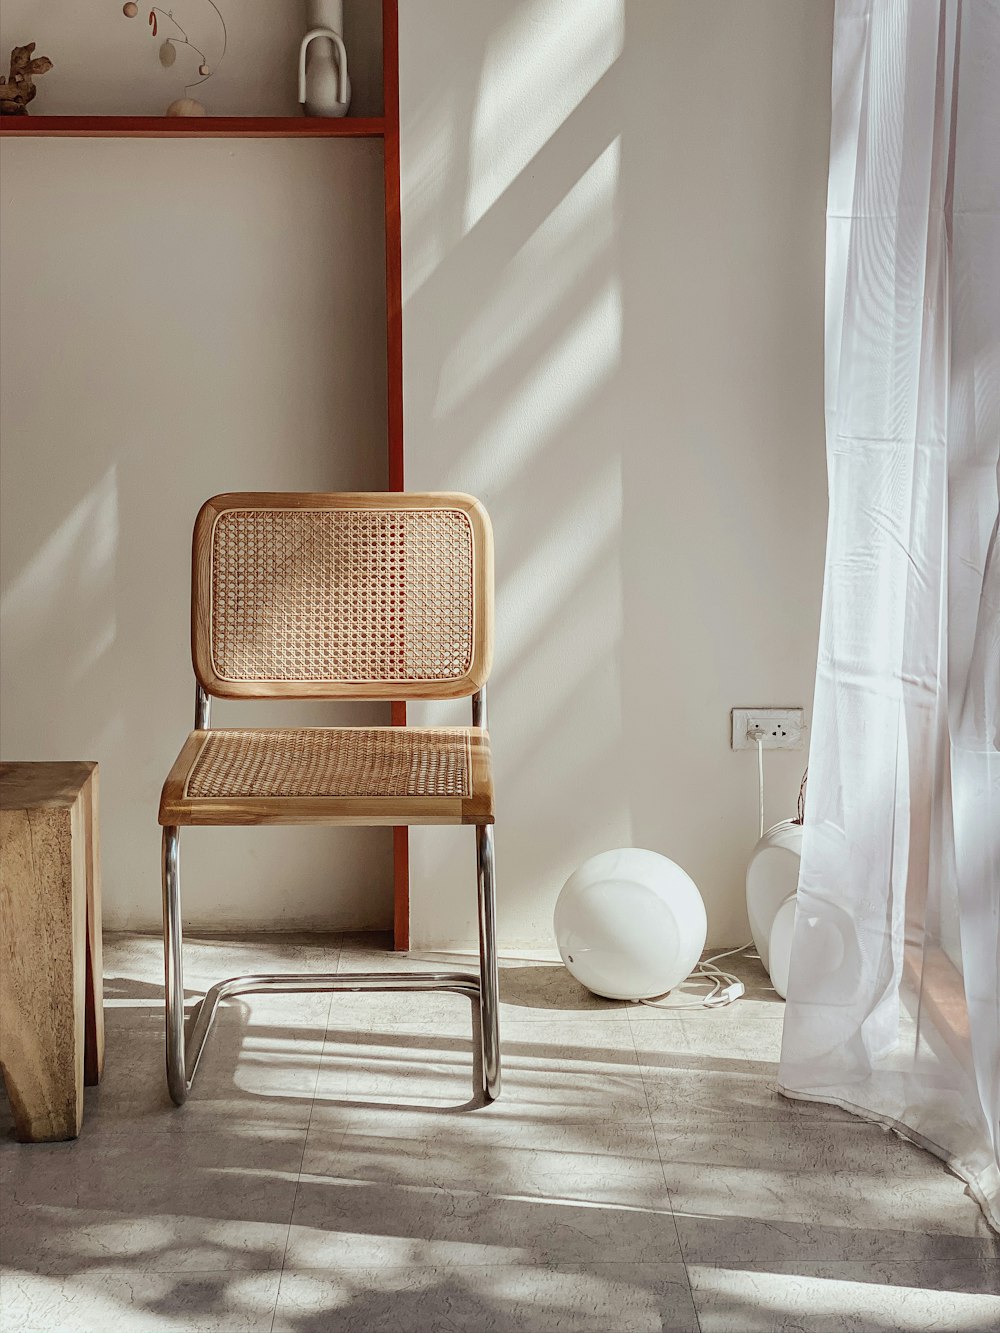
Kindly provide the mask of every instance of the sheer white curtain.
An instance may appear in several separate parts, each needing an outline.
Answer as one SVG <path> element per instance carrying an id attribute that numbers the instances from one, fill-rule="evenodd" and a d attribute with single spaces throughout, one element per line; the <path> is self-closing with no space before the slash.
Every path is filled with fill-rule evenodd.
<path id="1" fill-rule="evenodd" d="M 789 1096 L 833 1102 L 893 1126 L 949 1161 L 975 1194 L 993 1226 L 1000 1230 L 1000 541 L 1000 0 L 837 0 L 827 246 L 826 397 L 830 516 L 802 866 L 780 1075 L 780 1089 Z"/>

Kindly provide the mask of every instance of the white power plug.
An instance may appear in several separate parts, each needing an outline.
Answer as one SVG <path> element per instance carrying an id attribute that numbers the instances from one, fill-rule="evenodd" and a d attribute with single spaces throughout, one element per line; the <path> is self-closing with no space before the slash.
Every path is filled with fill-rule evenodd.
<path id="1" fill-rule="evenodd" d="M 741 981 L 737 981 L 723 989 L 712 999 L 711 1004 L 718 1005 L 726 1005 L 742 997 L 745 993 L 745 984 Z"/>

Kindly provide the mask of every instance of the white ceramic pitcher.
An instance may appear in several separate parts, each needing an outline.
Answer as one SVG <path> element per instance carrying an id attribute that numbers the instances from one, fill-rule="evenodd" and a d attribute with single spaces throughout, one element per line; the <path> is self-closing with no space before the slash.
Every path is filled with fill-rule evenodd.
<path id="1" fill-rule="evenodd" d="M 346 115 L 350 104 L 351 92 L 346 50 L 343 38 L 343 0 L 306 0 L 307 31 L 300 45 L 299 58 L 299 102 L 305 105 L 305 113 L 310 116 L 339 117 Z"/>

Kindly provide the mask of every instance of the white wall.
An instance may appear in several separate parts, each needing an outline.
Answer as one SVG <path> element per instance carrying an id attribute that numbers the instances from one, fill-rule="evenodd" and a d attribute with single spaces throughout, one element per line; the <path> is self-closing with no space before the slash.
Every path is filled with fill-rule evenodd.
<path id="1" fill-rule="evenodd" d="M 811 704 L 818 626 L 825 516 L 822 375 L 823 248 L 832 22 L 832 0 L 656 0 L 406 1 L 401 11 L 407 485 L 466 489 L 482 496 L 496 525 L 499 613 L 491 721 L 497 769 L 501 937 L 507 946 L 547 944 L 554 898 L 568 873 L 591 853 L 629 843 L 667 853 L 692 873 L 708 902 L 711 941 L 733 944 L 747 937 L 742 875 L 757 832 L 755 756 L 729 751 L 729 708 L 739 704 Z M 474 937 L 471 840 L 467 830 L 413 831 L 413 937 L 416 944 L 464 943 Z M 768 819 L 792 814 L 805 755 L 768 756 Z"/>
<path id="2" fill-rule="evenodd" d="M 401 6 L 407 467 L 410 487 L 460 487 L 483 495 L 496 521 L 500 650 L 491 703 L 500 795 L 501 928 L 507 944 L 544 945 L 558 886 L 587 854 L 628 842 L 665 851 L 693 873 L 708 901 L 713 940 L 745 937 L 741 880 L 757 817 L 753 757 L 727 749 L 731 705 L 811 702 L 825 512 L 821 370 L 823 235 L 832 3 L 828 0 L 520 0 L 408 0 Z M 98 757 L 103 773 L 107 924 L 152 926 L 158 920 L 156 794 L 191 716 L 186 574 L 190 525 L 201 498 L 225 488 L 340 488 L 384 484 L 384 307 L 379 145 L 360 143 L 45 141 L 2 145 L 3 692 L 0 701 L 4 757 Z M 385 831 L 236 830 L 187 835 L 186 913 L 202 925 L 377 925 L 389 921 L 390 865 Z M 57 65 L 41 82 L 35 111 L 158 112 L 177 92 L 140 20 L 62 0 L 5 0 L 0 50 L 33 37 Z M 228 6 L 231 48 L 224 71 L 200 93 L 212 112 L 294 111 L 290 28 L 269 0 Z M 473 933 L 468 830 L 413 832 L 414 940 L 427 945 L 466 942 Z M 769 758 L 769 817 L 790 811 L 805 756 Z M 347 9 L 369 35 L 355 43 L 354 70 L 376 69 L 371 5 Z M 377 109 L 378 88 L 359 74 L 356 109 Z M 306 708 L 266 712 L 280 721 L 344 715 Z M 218 720 L 239 721 L 248 710 L 221 705 Z"/>
<path id="3" fill-rule="evenodd" d="M 209 494 L 228 489 L 352 489 L 385 486 L 385 315 L 381 146 L 376 142 L 6 140 L 0 157 L 2 496 L 2 678 L 0 747 L 5 759 L 95 758 L 102 764 L 105 924 L 147 928 L 159 922 L 157 801 L 161 782 L 193 720 L 193 685 L 188 644 L 190 533 L 197 507 Z M 185 916 L 199 925 L 249 924 L 272 928 L 382 926 L 391 921 L 391 850 L 388 830 L 195 830 L 185 835 Z M 33 36 L 57 64 L 41 86 L 35 110 L 162 110 L 163 88 L 148 99 L 145 81 L 163 76 L 139 20 L 129 26 L 119 10 L 51 0 L 44 6 L 6 0 L 0 50 Z M 113 43 L 129 32 L 150 60 L 111 104 L 83 105 L 88 85 L 77 84 L 78 101 L 60 104 L 59 72 L 70 82 L 75 37 L 94 45 L 94 29 Z M 385 709 L 215 704 L 218 721 L 382 720 Z M 247 83 L 242 103 L 210 108 L 246 112 L 256 89 Z M 242 6 L 228 17 L 239 55 Z"/>

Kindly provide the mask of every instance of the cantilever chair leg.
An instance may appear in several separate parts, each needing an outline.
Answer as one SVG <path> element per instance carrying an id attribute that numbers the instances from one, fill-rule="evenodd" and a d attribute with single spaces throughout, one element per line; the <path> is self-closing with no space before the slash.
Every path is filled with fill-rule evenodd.
<path id="1" fill-rule="evenodd" d="M 165 972 L 166 1056 L 167 1081 L 171 1099 L 178 1105 L 182 1104 L 191 1086 L 186 1074 L 184 1022 L 185 1018 L 183 977 L 179 850 L 179 829 L 175 826 L 164 826 L 162 836 L 162 883 Z"/>
<path id="2" fill-rule="evenodd" d="M 493 828 L 489 824 L 476 827 L 477 852 L 480 962 L 480 1005 L 483 1091 L 487 1100 L 492 1101 L 499 1097 L 501 1083 L 499 1025 L 499 992 L 495 921 L 495 873 Z"/>
<path id="3" fill-rule="evenodd" d="M 165 953 L 166 1068 L 169 1093 L 176 1106 L 183 1104 L 189 1093 L 220 1001 L 236 995 L 269 991 L 279 993 L 345 991 L 445 991 L 461 994 L 479 1002 L 482 1051 L 482 1076 L 485 1099 L 492 1102 L 500 1093 L 499 1005 L 495 925 L 495 896 L 492 827 L 477 827 L 480 942 L 480 975 L 471 972 L 259 974 L 231 978 L 213 985 L 196 1008 L 190 1036 L 186 1040 L 182 951 L 183 947 L 180 886 L 179 827 L 167 825 L 163 827 L 162 850 L 163 921 Z"/>

